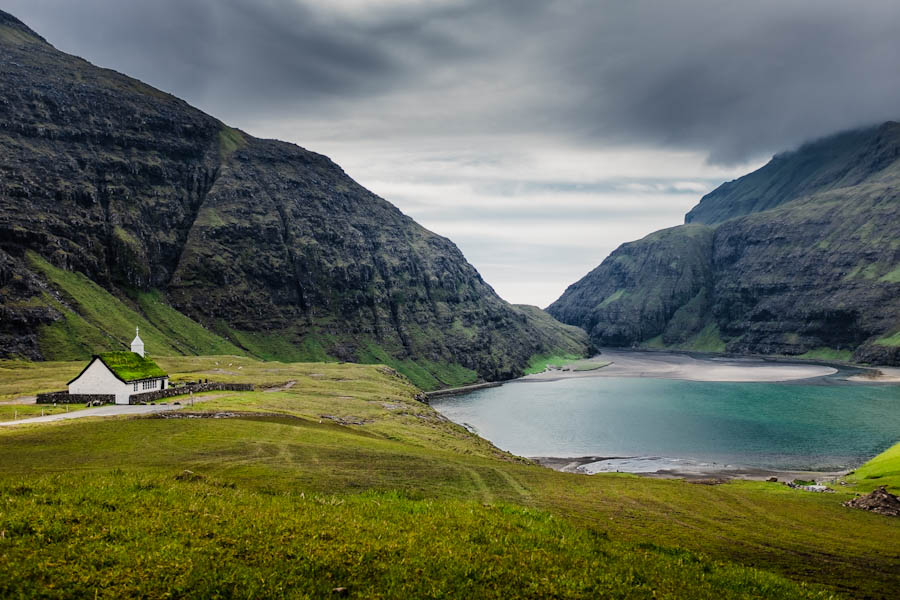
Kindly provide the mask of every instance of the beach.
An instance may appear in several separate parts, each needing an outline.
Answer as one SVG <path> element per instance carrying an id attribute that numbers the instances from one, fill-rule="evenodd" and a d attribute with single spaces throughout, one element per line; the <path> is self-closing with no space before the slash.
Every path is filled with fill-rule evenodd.
<path id="1" fill-rule="evenodd" d="M 788 482 L 796 479 L 821 482 L 838 480 L 849 473 L 845 471 L 774 470 L 709 463 L 704 463 L 647 457 L 610 457 L 587 456 L 583 457 L 528 457 L 538 464 L 561 472 L 589 474 L 618 472 L 656 478 L 679 479 L 702 482 L 738 479 L 761 481 L 769 480 L 773 477 L 782 482 Z"/>
<path id="2" fill-rule="evenodd" d="M 800 380 L 837 374 L 838 370 L 832 367 L 814 364 L 782 363 L 753 358 L 699 358 L 684 354 L 669 352 L 652 352 L 609 350 L 603 349 L 601 354 L 585 361 L 578 361 L 578 365 L 585 365 L 592 361 L 611 363 L 600 368 L 582 371 L 554 369 L 523 377 L 524 381 L 549 381 L 574 377 L 642 377 L 696 381 L 721 382 L 778 382 Z M 896 369 L 898 380 L 900 382 L 900 369 Z"/>
<path id="3" fill-rule="evenodd" d="M 847 378 L 850 381 L 866 383 L 900 383 L 900 368 L 893 367 L 879 367 L 869 371 L 851 376 Z"/>

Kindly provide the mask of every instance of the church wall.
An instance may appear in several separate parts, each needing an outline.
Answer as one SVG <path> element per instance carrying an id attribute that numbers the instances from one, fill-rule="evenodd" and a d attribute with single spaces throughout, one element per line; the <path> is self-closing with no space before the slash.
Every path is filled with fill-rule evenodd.
<path id="1" fill-rule="evenodd" d="M 133 392 L 133 386 L 124 383 L 120 380 L 99 360 L 94 360 L 90 366 L 75 380 L 67 386 L 69 393 L 78 395 L 87 394 L 114 394 L 116 404 L 129 404 L 129 397 Z"/>

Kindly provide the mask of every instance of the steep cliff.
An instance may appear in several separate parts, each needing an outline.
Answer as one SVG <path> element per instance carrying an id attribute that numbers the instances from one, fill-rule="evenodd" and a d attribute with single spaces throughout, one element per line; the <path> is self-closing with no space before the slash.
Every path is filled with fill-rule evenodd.
<path id="1" fill-rule="evenodd" d="M 450 241 L 424 229 L 387 202 L 361 187 L 326 157 L 291 144 L 253 138 L 148 85 L 58 51 L 16 19 L 0 11 L 0 318 L 0 357 L 73 358 L 127 343 L 135 320 L 141 322 L 150 353 L 242 352 L 279 360 L 330 359 L 388 362 L 428 387 L 518 375 L 533 354 L 586 352 L 586 335 L 572 327 L 547 327 L 543 320 L 500 299 Z"/>
<path id="2" fill-rule="evenodd" d="M 686 217 L 689 224 L 658 232 L 617 249 L 600 266 L 569 288 L 547 311 L 561 320 L 585 328 L 596 345 L 676 347 L 689 349 L 850 359 L 883 364 L 900 364 L 900 123 L 887 123 L 881 126 L 832 136 L 778 156 L 760 170 L 721 186 L 706 196 Z"/>

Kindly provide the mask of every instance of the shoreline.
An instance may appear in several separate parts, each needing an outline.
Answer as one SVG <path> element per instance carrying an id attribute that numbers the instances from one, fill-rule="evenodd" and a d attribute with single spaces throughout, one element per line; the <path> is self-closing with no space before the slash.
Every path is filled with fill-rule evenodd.
<path id="1" fill-rule="evenodd" d="M 864 372 L 850 376 L 846 380 L 863 383 L 900 383 L 900 368 L 894 367 L 874 367 Z"/>
<path id="2" fill-rule="evenodd" d="M 562 472 L 589 475 L 604 473 L 626 473 L 643 477 L 665 479 L 681 479 L 691 482 L 722 482 L 734 480 L 767 481 L 774 477 L 780 482 L 788 482 L 796 479 L 821 481 L 834 481 L 847 475 L 853 470 L 827 471 L 818 471 L 767 469 L 752 467 L 732 467 L 718 465 L 714 466 L 677 469 L 662 469 L 646 472 L 616 471 L 602 471 L 592 472 L 583 468 L 587 465 L 608 461 L 616 461 L 636 459 L 642 460 L 638 457 L 613 457 L 609 456 L 557 457 L 527 457 L 541 466 Z"/>
<path id="3" fill-rule="evenodd" d="M 891 380 L 877 379 L 867 375 L 864 367 L 835 366 L 824 364 L 747 357 L 701 356 L 678 352 L 601 349 L 601 353 L 589 359 L 584 359 L 559 368 L 549 368 L 543 372 L 521 377 L 511 382 L 549 382 L 573 378 L 594 377 L 624 377 L 651 378 L 706 382 L 784 383 L 813 380 L 847 374 L 840 381 L 858 382 L 889 383 L 895 375 L 900 382 L 900 368 L 897 373 L 890 372 Z M 610 363 L 590 370 L 575 370 L 571 365 L 584 366 L 593 363 Z"/>
<path id="4" fill-rule="evenodd" d="M 745 357 L 673 351 L 600 349 L 600 353 L 588 359 L 581 359 L 560 367 L 550 367 L 542 373 L 523 376 L 503 383 L 546 383 L 584 377 L 650 378 L 702 382 L 789 383 L 829 385 L 888 384 L 900 383 L 900 368 L 884 367 L 875 368 L 824 361 L 793 360 L 788 357 Z M 837 481 L 853 470 L 818 471 L 737 466 L 658 457 L 614 456 L 591 456 L 569 457 L 534 456 L 527 458 L 542 466 L 563 472 L 589 475 L 606 472 L 619 472 L 652 478 L 681 479 L 694 482 L 717 483 L 733 480 L 765 481 L 774 478 L 782 482 L 796 479 L 822 481 Z M 592 363 L 599 364 L 595 369 L 574 370 Z M 594 469 L 584 467 L 594 464 Z"/>

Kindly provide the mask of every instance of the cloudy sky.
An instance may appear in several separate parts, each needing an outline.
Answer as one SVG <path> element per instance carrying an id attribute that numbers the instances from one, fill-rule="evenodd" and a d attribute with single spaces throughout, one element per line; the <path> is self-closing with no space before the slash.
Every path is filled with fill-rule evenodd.
<path id="1" fill-rule="evenodd" d="M 153 84 L 256 136 L 284 139 L 330 156 L 356 179 L 434 231 L 451 238 L 504 299 L 546 306 L 620 244 L 682 221 L 683 215 L 705 192 L 764 163 L 773 153 L 842 129 L 900 118 L 900 1 L 762 0 L 741 3 L 712 0 L 82 0 L 0 0 L 0 7 L 19 17 L 59 48 Z"/>

